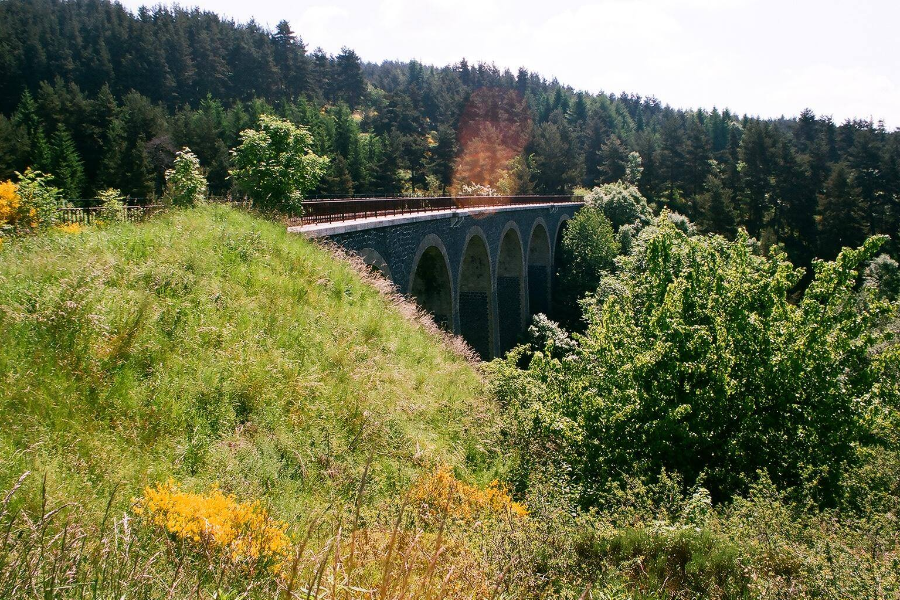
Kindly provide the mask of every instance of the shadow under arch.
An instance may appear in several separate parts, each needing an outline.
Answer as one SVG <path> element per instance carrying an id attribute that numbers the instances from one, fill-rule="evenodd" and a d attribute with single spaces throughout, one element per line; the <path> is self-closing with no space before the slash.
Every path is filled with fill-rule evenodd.
<path id="1" fill-rule="evenodd" d="M 458 305 L 460 324 L 460 333 L 466 341 L 485 361 L 493 357 L 494 339 L 493 312 L 492 307 L 492 270 L 489 249 L 483 231 L 477 226 L 471 228 L 468 233 L 460 266 L 458 289 Z"/>
<path id="2" fill-rule="evenodd" d="M 359 254 L 367 266 L 380 272 L 386 279 L 393 281 L 391 270 L 386 260 L 375 249 L 367 247 L 361 250 Z"/>
<path id="3" fill-rule="evenodd" d="M 528 287 L 529 311 L 531 315 L 539 313 L 547 314 L 550 310 L 551 278 L 551 250 L 549 237 L 544 219 L 538 218 L 533 225 L 528 247 L 528 259 L 527 263 L 528 275 Z"/>
<path id="4" fill-rule="evenodd" d="M 568 215 L 561 215 L 558 223 L 553 245 L 551 276 L 551 292 L 550 317 L 564 326 L 572 327 L 574 318 L 576 322 L 580 313 L 577 306 L 568 306 L 572 299 L 566 297 L 561 284 L 561 273 L 565 272 L 568 267 L 568 259 L 563 246 L 564 234 L 568 227 L 570 218 Z"/>
<path id="5" fill-rule="evenodd" d="M 524 283 L 524 257 L 520 233 L 515 223 L 511 222 L 505 227 L 501 239 L 497 265 L 497 293 L 500 354 L 504 354 L 515 345 L 525 319 L 524 309 L 526 301 Z"/>
<path id="6" fill-rule="evenodd" d="M 438 326 L 447 331 L 453 331 L 453 288 L 446 249 L 438 237 L 432 234 L 423 239 L 415 258 L 410 283 L 409 294 L 421 308 L 430 313 Z"/>

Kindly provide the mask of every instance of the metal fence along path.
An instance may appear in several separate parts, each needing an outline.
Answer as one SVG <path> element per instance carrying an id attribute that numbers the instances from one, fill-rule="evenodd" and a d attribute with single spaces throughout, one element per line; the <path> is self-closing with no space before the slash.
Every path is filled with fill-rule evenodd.
<path id="1" fill-rule="evenodd" d="M 94 224 L 97 220 L 101 220 L 104 208 L 99 207 L 64 207 L 58 209 L 59 221 L 64 224 L 72 224 L 89 225 Z M 142 206 L 130 205 L 122 207 L 122 220 L 130 222 L 140 221 L 150 217 L 164 210 L 165 206 L 160 204 Z"/>

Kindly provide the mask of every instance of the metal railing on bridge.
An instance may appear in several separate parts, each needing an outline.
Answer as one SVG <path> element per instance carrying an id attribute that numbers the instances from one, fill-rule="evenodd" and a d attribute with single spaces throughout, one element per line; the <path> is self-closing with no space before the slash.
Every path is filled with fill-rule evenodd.
<path id="1" fill-rule="evenodd" d="M 432 197 L 376 198 L 305 200 L 303 204 L 303 216 L 289 220 L 291 225 L 312 225 L 360 219 L 443 211 L 447 210 L 522 205 L 571 203 L 581 201 L 581 197 L 570 195 L 531 195 L 527 196 L 478 196 Z"/>

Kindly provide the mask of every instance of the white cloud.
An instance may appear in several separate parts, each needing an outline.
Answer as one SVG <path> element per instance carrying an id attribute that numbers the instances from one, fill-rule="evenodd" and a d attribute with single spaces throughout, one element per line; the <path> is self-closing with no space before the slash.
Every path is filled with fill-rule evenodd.
<path id="1" fill-rule="evenodd" d="M 298 22 L 291 25 L 300 35 L 305 40 L 311 38 L 322 38 L 327 37 L 332 30 L 334 21 L 346 18 L 349 14 L 346 8 L 330 5 L 316 5 L 308 8 L 303 12 Z"/>
<path id="2" fill-rule="evenodd" d="M 408 11 L 410 4 L 407 0 L 382 0 L 379 7 L 379 15 L 381 24 L 386 27 L 397 27 L 402 23 Z"/>
<path id="3" fill-rule="evenodd" d="M 834 115 L 838 121 L 854 116 L 860 118 L 876 120 L 889 117 L 891 125 L 900 125 L 896 111 L 900 104 L 900 86 L 883 72 L 866 66 L 852 67 L 841 67 L 824 64 L 816 64 L 805 67 L 784 70 L 783 85 L 770 90 L 770 110 L 778 106 L 789 106 L 788 114 L 798 114 L 803 108 L 810 107 L 819 115 Z"/>

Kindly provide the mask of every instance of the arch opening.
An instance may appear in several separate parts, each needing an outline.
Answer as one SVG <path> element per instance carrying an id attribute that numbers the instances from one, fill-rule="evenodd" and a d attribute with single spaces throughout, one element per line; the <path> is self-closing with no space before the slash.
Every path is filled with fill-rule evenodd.
<path id="1" fill-rule="evenodd" d="M 460 269 L 459 294 L 459 304 L 460 332 L 468 344 L 485 360 L 491 359 L 493 352 L 493 320 L 491 302 L 492 294 L 491 265 L 487 247 L 482 237 L 475 235 L 470 238 L 465 248 Z"/>
<path id="2" fill-rule="evenodd" d="M 452 331 L 452 289 L 451 280 L 446 260 L 442 252 L 435 246 L 429 246 L 422 254 L 415 269 L 410 290 L 410 294 L 415 300 L 418 305 L 431 314 L 436 324 L 445 330 Z"/>
<path id="3" fill-rule="evenodd" d="M 497 271 L 497 292 L 500 350 L 501 356 L 514 346 L 521 331 L 524 320 L 524 290 L 523 255 L 522 246 L 518 233 L 515 229 L 509 229 L 501 240 Z"/>
<path id="4" fill-rule="evenodd" d="M 533 230 L 529 244 L 528 261 L 528 282 L 529 310 L 532 315 L 539 313 L 548 314 L 550 307 L 550 288 L 551 282 L 550 245 L 548 233 L 543 224 L 538 223 Z"/>
<path id="5" fill-rule="evenodd" d="M 551 318 L 561 323 L 568 324 L 573 314 L 577 314 L 577 307 L 566 306 L 566 298 L 561 289 L 561 279 L 560 274 L 568 269 L 568 262 L 563 245 L 564 235 L 569 226 L 567 217 L 561 219 L 558 226 L 553 248 L 553 262 L 551 272 Z"/>

